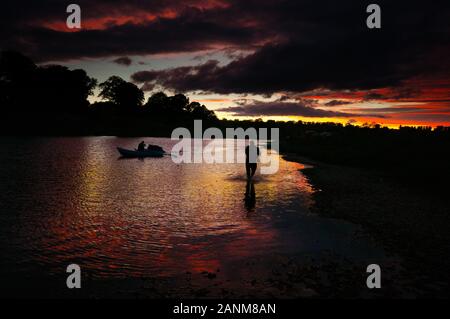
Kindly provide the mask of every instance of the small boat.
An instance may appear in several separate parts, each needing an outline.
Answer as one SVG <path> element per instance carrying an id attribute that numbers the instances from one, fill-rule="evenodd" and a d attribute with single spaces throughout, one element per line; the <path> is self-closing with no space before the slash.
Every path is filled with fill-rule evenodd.
<path id="1" fill-rule="evenodd" d="M 164 150 L 144 150 L 142 151 L 125 149 L 120 147 L 117 147 L 117 149 L 121 155 L 122 157 L 131 158 L 135 158 L 156 157 L 162 157 L 166 154 Z"/>

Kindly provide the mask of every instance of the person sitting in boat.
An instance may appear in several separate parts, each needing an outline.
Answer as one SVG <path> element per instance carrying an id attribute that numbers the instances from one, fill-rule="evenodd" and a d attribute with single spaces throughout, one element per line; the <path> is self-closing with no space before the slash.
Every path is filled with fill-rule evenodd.
<path id="1" fill-rule="evenodd" d="M 145 151 L 145 149 L 146 145 L 144 141 L 141 141 L 138 146 L 138 149 L 136 150 L 141 151 Z"/>

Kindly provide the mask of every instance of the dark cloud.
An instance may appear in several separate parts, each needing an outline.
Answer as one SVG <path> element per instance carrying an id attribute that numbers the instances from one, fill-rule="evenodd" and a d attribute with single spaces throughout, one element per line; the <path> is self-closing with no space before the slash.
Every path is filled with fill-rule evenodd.
<path id="1" fill-rule="evenodd" d="M 154 85 L 150 83 L 144 83 L 140 89 L 144 91 L 153 91 L 155 89 L 155 85 Z"/>
<path id="2" fill-rule="evenodd" d="M 409 87 L 403 83 L 400 86 L 382 90 L 382 92 L 373 91 L 369 91 L 363 96 L 363 100 L 367 101 L 374 100 L 397 100 L 408 99 L 418 97 L 422 93 L 421 90 L 416 87 Z"/>
<path id="3" fill-rule="evenodd" d="M 19 38 L 9 36 L 1 40 L 3 45 L 27 53 L 39 61 L 77 59 L 84 57 L 101 57 L 128 54 L 140 55 L 177 52 L 192 52 L 211 49 L 223 45 L 241 45 L 245 47 L 249 43 L 253 42 L 253 36 L 252 31 L 238 26 L 232 27 L 223 26 L 208 22 L 194 19 L 191 17 L 185 16 L 178 19 L 163 19 L 143 25 L 137 25 L 129 24 L 111 27 L 107 30 L 91 30 L 75 32 L 61 32 L 38 27 L 29 27 L 26 31 L 20 30 L 13 31 L 25 34 Z"/>
<path id="4" fill-rule="evenodd" d="M 351 104 L 354 102 L 339 100 L 332 100 L 328 102 L 323 105 L 328 106 L 332 107 L 335 106 L 339 106 Z"/>
<path id="5" fill-rule="evenodd" d="M 364 100 L 370 101 L 371 100 L 377 100 L 386 99 L 386 96 L 382 94 L 375 92 L 369 92 L 364 96 Z"/>
<path id="6" fill-rule="evenodd" d="M 132 59 L 128 57 L 120 57 L 112 61 L 115 63 L 120 65 L 129 66 L 132 64 Z"/>
<path id="7" fill-rule="evenodd" d="M 212 91 L 211 88 L 219 83 L 221 78 L 217 77 L 216 72 L 222 68 L 219 65 L 219 61 L 214 60 L 210 60 L 205 63 L 195 66 L 180 67 L 155 71 L 156 70 L 148 71 L 142 71 L 134 73 L 131 77 L 134 82 L 141 83 L 151 83 L 155 84 L 178 91 L 192 91 L 198 88 L 205 91 Z M 206 82 L 209 82 L 208 88 L 204 86 Z"/>
<path id="8" fill-rule="evenodd" d="M 286 1 L 273 11 L 274 16 L 268 20 L 280 18 L 274 27 L 283 37 L 283 41 L 268 44 L 251 55 L 236 60 L 225 66 L 219 66 L 217 62 L 210 61 L 198 66 L 184 67 L 156 72 L 150 71 L 148 80 L 178 91 L 200 90 L 221 93 L 249 93 L 268 94 L 281 91 L 299 92 L 321 88 L 336 90 L 348 89 L 359 90 L 398 86 L 406 79 L 419 74 L 427 74 L 450 68 L 447 60 L 433 61 L 428 58 L 434 50 L 445 50 L 449 53 L 448 27 L 443 26 L 449 12 L 446 7 L 426 7 L 415 1 L 393 4 L 382 1 L 383 15 L 383 25 L 381 30 L 368 30 L 364 22 L 364 6 L 341 2 L 318 1 L 316 5 L 308 0 L 294 3 L 289 1 L 291 11 L 286 10 Z M 412 25 L 421 26 L 419 32 Z M 373 94 L 368 98 L 375 98 Z"/>
<path id="9" fill-rule="evenodd" d="M 230 16 L 231 13 L 219 5 L 221 1 L 173 1 L 79 1 L 82 11 L 82 26 L 90 25 L 91 29 L 86 27 L 77 32 L 69 32 L 65 28 L 65 5 L 54 1 L 44 0 L 37 5 L 34 1 L 30 2 L 30 10 L 21 10 L 14 4 L 6 5 L 6 11 L 15 11 L 15 19 L 11 19 L 2 9 L 1 18 L 4 14 L 6 19 L 1 22 L 0 36 L 0 47 L 18 50 L 31 56 L 38 61 L 59 61 L 89 57 L 122 56 L 122 55 L 191 52 L 217 49 L 223 47 L 226 52 L 232 48 L 253 50 L 258 47 L 259 42 L 270 37 L 275 33 L 253 25 L 246 25 L 237 17 Z M 55 29 L 49 26 L 53 23 L 62 26 L 63 30 Z M 20 7 L 25 6 L 20 2 Z"/>
<path id="10" fill-rule="evenodd" d="M 169 12 L 176 13 L 188 8 L 193 8 L 202 9 L 215 7 L 214 1 L 196 0 L 159 0 L 161 1 L 148 0 L 77 0 L 76 3 L 81 7 L 82 19 L 95 19 L 107 17 L 111 18 L 111 21 L 118 17 L 129 16 L 139 17 L 145 14 L 151 14 L 157 16 L 163 16 Z M 65 22 L 67 16 L 66 9 L 69 4 L 74 2 L 55 0 L 21 0 L 20 2 L 12 0 L 2 1 L 2 9 L 0 12 L 1 21 L 16 25 L 29 25 L 47 21 Z"/>
<path id="11" fill-rule="evenodd" d="M 216 111 L 226 112 L 236 116 L 293 116 L 316 117 L 330 117 L 334 118 L 338 117 L 356 117 L 362 115 L 350 113 L 325 110 L 312 107 L 301 103 L 283 102 L 279 101 L 271 102 L 255 102 L 255 103 L 218 109 Z M 375 117 L 385 117 L 382 115 L 376 114 Z M 367 114 L 363 115 L 367 117 Z"/>
<path id="12" fill-rule="evenodd" d="M 351 111 L 365 113 L 376 114 L 383 113 L 381 114 L 396 113 L 406 113 L 415 112 L 413 113 L 420 112 L 426 112 L 425 110 L 421 110 L 420 108 L 412 106 L 413 107 L 391 107 L 371 108 L 352 108 Z"/>
<path id="13" fill-rule="evenodd" d="M 82 9 L 82 16 L 93 24 L 102 24 L 102 29 L 84 29 L 78 32 L 65 32 L 48 28 L 48 22 L 65 22 L 65 3 L 56 0 L 26 1 L 6 1 L 0 14 L 0 47 L 20 50 L 41 61 L 75 59 L 90 57 L 142 55 L 161 53 L 200 52 L 206 50 L 223 50 L 233 61 L 227 65 L 221 65 L 216 61 L 208 61 L 203 64 L 156 71 L 150 70 L 133 74 L 134 81 L 148 88 L 160 86 L 177 91 L 200 91 L 222 93 L 251 93 L 269 96 L 275 92 L 304 92 L 319 88 L 331 90 L 366 90 L 400 86 L 402 82 L 414 76 L 433 76 L 438 73 L 448 79 L 450 72 L 450 24 L 449 2 L 438 0 L 429 5 L 418 0 L 376 1 L 382 7 L 382 29 L 369 30 L 365 24 L 367 2 L 324 0 L 237 0 L 95 1 L 78 1 Z M 398 96 L 406 96 L 409 92 L 400 92 Z M 244 55 L 240 52 L 254 52 Z"/>

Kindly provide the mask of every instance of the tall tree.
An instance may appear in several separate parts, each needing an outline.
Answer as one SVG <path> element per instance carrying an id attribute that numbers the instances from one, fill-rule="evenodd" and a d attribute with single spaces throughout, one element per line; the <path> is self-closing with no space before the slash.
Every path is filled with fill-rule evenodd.
<path id="1" fill-rule="evenodd" d="M 182 113 L 186 111 L 189 103 L 189 98 L 182 94 L 177 94 L 168 98 L 168 107 L 171 112 L 178 113 Z"/>
<path id="2" fill-rule="evenodd" d="M 15 111 L 19 105 L 27 103 L 30 96 L 27 91 L 27 90 L 31 85 L 33 81 L 37 67 L 32 60 L 17 52 L 11 51 L 4 51 L 0 53 L 0 105 L 5 108 L 3 111 Z"/>
<path id="3" fill-rule="evenodd" d="M 57 65 L 52 65 L 39 68 L 36 73 L 37 82 L 32 90 L 37 101 L 42 101 L 42 108 L 53 112 L 77 112 L 86 110 L 89 103 L 87 99 L 89 95 L 93 94 L 93 91 L 97 84 L 96 80 L 88 76 L 84 70 L 70 70 L 66 67 Z"/>
<path id="4" fill-rule="evenodd" d="M 66 67 L 57 65 L 53 65 L 38 67 L 28 58 L 16 52 L 7 51 L 0 54 L 0 99 L 1 105 L 7 106 L 7 110 L 15 112 L 26 111 L 41 112 L 45 111 L 58 112 L 79 112 L 87 109 L 89 103 L 87 99 L 93 92 L 97 82 L 95 79 L 89 77 L 84 70 L 70 70 Z"/>
<path id="5" fill-rule="evenodd" d="M 141 107 L 144 100 L 144 94 L 142 90 L 132 83 L 124 80 L 118 76 L 111 76 L 109 79 L 99 85 L 101 89 L 99 96 L 113 103 L 121 110 L 125 112 L 138 110 Z"/>
<path id="6" fill-rule="evenodd" d="M 211 120 L 216 120 L 217 118 L 214 111 L 210 110 L 207 109 L 206 106 L 197 102 L 192 102 L 187 106 L 187 110 L 191 115 L 194 119 Z"/>
<path id="7" fill-rule="evenodd" d="M 145 105 L 145 108 L 153 113 L 164 113 L 168 111 L 168 96 L 163 92 L 157 92 L 150 97 Z"/>

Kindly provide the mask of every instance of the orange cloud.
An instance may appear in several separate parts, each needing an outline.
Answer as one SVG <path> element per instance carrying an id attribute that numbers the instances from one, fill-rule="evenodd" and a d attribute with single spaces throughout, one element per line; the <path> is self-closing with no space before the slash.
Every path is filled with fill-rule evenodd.
<path id="1" fill-rule="evenodd" d="M 118 26 L 127 24 L 142 25 L 154 21 L 158 18 L 176 18 L 176 12 L 167 10 L 167 11 L 163 13 L 158 15 L 150 13 L 143 13 L 135 15 L 112 16 L 108 16 L 96 18 L 90 18 L 82 20 L 82 29 L 71 29 L 67 28 L 65 21 L 56 20 L 47 22 L 37 23 L 42 27 L 56 31 L 63 32 L 71 32 L 83 30 L 104 30 L 109 28 L 113 26 Z"/>

